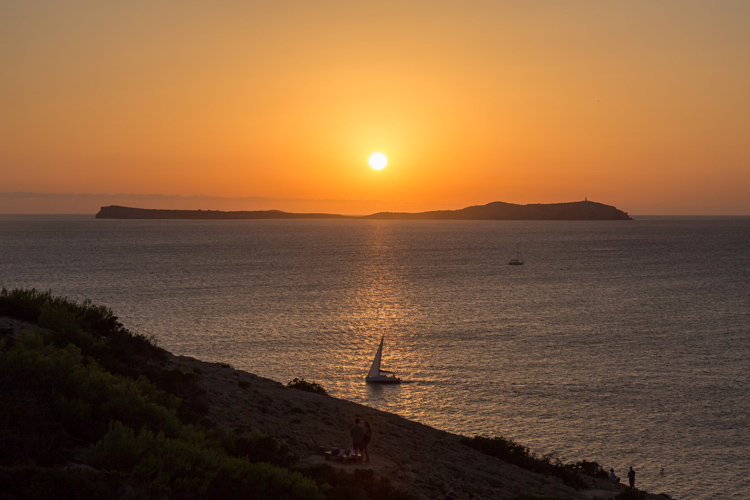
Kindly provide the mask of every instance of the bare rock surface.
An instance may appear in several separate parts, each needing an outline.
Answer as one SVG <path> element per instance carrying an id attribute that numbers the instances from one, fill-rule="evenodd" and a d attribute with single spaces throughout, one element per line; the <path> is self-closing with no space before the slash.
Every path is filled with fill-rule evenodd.
<path id="1" fill-rule="evenodd" d="M 589 489 L 576 490 L 563 484 L 559 479 L 525 470 L 460 444 L 461 436 L 432 428 L 396 415 L 344 400 L 288 388 L 280 383 L 220 364 L 203 362 L 190 357 L 172 356 L 169 365 L 185 372 L 196 373 L 210 408 L 208 418 L 230 429 L 249 431 L 254 428 L 271 436 L 288 446 L 303 464 L 324 463 L 322 450 L 337 447 L 351 447 L 349 432 L 356 415 L 373 425 L 373 437 L 369 449 L 372 462 L 355 465 L 326 461 L 330 465 L 353 470 L 358 467 L 372 469 L 376 474 L 387 477 L 396 485 L 410 491 L 422 499 L 443 499 L 448 491 L 454 491 L 458 498 L 466 498 L 471 494 L 480 499 L 512 499 L 523 494 L 550 498 L 592 500 L 613 498 L 627 488 L 623 485 L 585 476 Z M 646 495 L 650 500 L 667 496 Z"/>

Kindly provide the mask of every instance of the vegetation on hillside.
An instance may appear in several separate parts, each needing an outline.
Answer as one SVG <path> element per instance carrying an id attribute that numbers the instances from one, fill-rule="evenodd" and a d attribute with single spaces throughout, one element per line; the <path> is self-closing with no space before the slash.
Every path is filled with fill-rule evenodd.
<path id="1" fill-rule="evenodd" d="M 294 378 L 292 381 L 288 382 L 287 387 L 308 392 L 310 392 L 322 395 L 327 395 L 327 391 L 325 390 L 323 386 L 316 382 L 309 382 L 304 379 Z"/>
<path id="2" fill-rule="evenodd" d="M 538 456 L 526 447 L 503 437 L 491 437 L 479 435 L 470 438 L 466 437 L 461 439 L 461 443 L 488 455 L 496 457 L 525 469 L 559 478 L 567 485 L 577 489 L 584 488 L 588 486 L 579 473 L 583 473 L 597 477 L 607 477 L 606 473 L 598 463 L 585 461 L 574 464 L 564 464 L 552 455 Z"/>
<path id="3" fill-rule="evenodd" d="M 291 469 L 287 452 L 272 438 L 257 431 L 237 435 L 211 423 L 197 381 L 199 374 L 167 369 L 168 354 L 154 344 L 153 340 L 126 330 L 110 309 L 85 301 L 80 303 L 34 290 L 1 290 L 0 295 L 0 315 L 32 323 L 44 328 L 44 333 L 25 333 L 14 337 L 10 331 L 0 331 L 0 447 L 0 489 L 9 498 L 53 498 L 85 500 L 90 498 L 283 499 L 322 499 L 346 491 L 346 498 L 371 499 L 409 497 L 379 482 L 357 484 L 352 474 L 315 471 L 314 478 Z"/>

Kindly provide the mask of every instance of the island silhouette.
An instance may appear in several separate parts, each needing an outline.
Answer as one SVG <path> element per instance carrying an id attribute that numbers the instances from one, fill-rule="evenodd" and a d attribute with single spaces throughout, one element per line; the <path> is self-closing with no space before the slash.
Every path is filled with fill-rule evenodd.
<path id="1" fill-rule="evenodd" d="M 633 220 L 627 213 L 609 205 L 587 200 L 583 201 L 549 204 L 532 204 L 522 205 L 496 201 L 483 205 L 471 206 L 456 210 L 442 210 L 412 213 L 404 212 L 381 212 L 362 216 L 318 213 L 295 213 L 276 210 L 242 211 L 149 209 L 118 206 L 101 207 L 100 211 L 96 214 L 96 218 L 109 219 L 366 219 L 389 220 Z"/>

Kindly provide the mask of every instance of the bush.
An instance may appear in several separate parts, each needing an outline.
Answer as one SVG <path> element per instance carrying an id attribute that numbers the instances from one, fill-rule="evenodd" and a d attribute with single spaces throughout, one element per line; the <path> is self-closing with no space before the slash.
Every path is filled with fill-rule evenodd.
<path id="1" fill-rule="evenodd" d="M 275 439 L 261 432 L 256 429 L 252 429 L 249 433 L 236 437 L 226 449 L 228 454 L 232 456 L 244 458 L 251 462 L 266 462 L 278 465 L 290 465 L 286 460 L 288 453 L 287 447 L 281 447 Z"/>
<path id="2" fill-rule="evenodd" d="M 572 465 L 565 465 L 558 459 L 551 455 L 539 457 L 527 448 L 509 439 L 501 437 L 491 437 L 478 435 L 471 438 L 464 437 L 460 440 L 461 444 L 474 448 L 483 453 L 496 457 L 525 469 L 559 478 L 567 485 L 577 489 L 587 487 L 586 483 L 579 476 Z"/>
<path id="3" fill-rule="evenodd" d="M 132 473 L 138 479 L 170 488 L 179 497 L 198 495 L 202 497 L 230 499 L 237 498 L 277 499 L 321 499 L 318 487 L 314 482 L 298 473 L 261 463 L 254 464 L 242 459 L 230 457 L 220 451 L 208 449 L 190 440 L 168 438 L 162 433 L 155 434 L 146 430 L 137 433 L 119 422 L 114 422 L 103 439 L 91 448 L 87 457 L 90 464 L 103 469 Z"/>
<path id="4" fill-rule="evenodd" d="M 177 415 L 184 423 L 198 424 L 207 414 L 209 409 L 203 398 L 205 391 L 199 387 L 198 382 L 199 376 L 195 373 L 185 373 L 177 369 L 172 370 L 150 371 L 146 375 L 160 390 L 165 391 L 176 396 L 181 400 L 181 404 L 177 407 Z"/>
<path id="5" fill-rule="evenodd" d="M 574 470 L 593 477 L 608 479 L 609 475 L 607 471 L 603 469 L 601 465 L 595 461 L 588 461 L 585 460 L 577 462 L 573 465 Z"/>
<path id="6" fill-rule="evenodd" d="M 9 291 L 4 288 L 0 291 L 0 315 L 34 323 L 51 331 L 49 338 L 57 347 L 65 347 L 70 344 L 77 346 L 85 358 L 91 357 L 106 369 L 115 373 L 135 378 L 153 371 L 153 362 L 162 363 L 166 360 L 167 353 L 155 345 L 153 341 L 141 334 L 135 334 L 125 329 L 111 310 L 103 306 L 94 306 L 89 299 L 79 303 L 64 297 L 53 297 L 50 292 L 39 292 L 34 289 L 16 289 Z"/>
<path id="7" fill-rule="evenodd" d="M 315 382 L 309 382 L 303 379 L 295 378 L 287 384 L 287 387 L 304 391 L 323 395 L 327 395 L 326 390 L 319 384 Z"/>
<path id="8" fill-rule="evenodd" d="M 71 316 L 75 318 L 82 328 L 101 334 L 122 328 L 121 324 L 110 308 L 103 306 L 96 306 L 89 300 L 78 303 L 65 297 L 53 297 L 51 291 L 40 292 L 35 289 L 16 289 L 9 291 L 4 288 L 0 292 L 0 315 L 11 317 L 22 321 L 35 322 L 39 321 L 45 307 L 60 310 L 67 310 Z"/>
<path id="9" fill-rule="evenodd" d="M 110 420 L 117 419 L 126 422 L 131 426 L 165 432 L 171 436 L 193 435 L 194 431 L 180 422 L 176 415 L 179 399 L 158 389 L 145 378 L 133 379 L 109 373 L 93 362 L 85 363 L 80 350 L 71 345 L 61 349 L 44 342 L 43 336 L 24 334 L 13 346 L 0 348 L 0 372 L 12 383 L 0 384 L 0 398 L 4 403 L 0 409 L 0 428 L 8 431 L 0 433 L 2 449 L 11 450 L 4 454 L 5 463 L 32 460 L 47 464 L 59 463 L 63 458 L 62 453 L 71 440 L 90 444 L 100 439 L 106 433 Z"/>
<path id="10" fill-rule="evenodd" d="M 301 469 L 303 473 L 316 481 L 324 492 L 326 499 L 333 500 L 416 500 L 416 496 L 406 491 L 397 488 L 385 477 L 376 478 L 371 469 L 356 469 L 352 472 L 334 468 L 326 463 Z"/>
<path id="11" fill-rule="evenodd" d="M 16 289 L 9 291 L 4 288 L 0 291 L 0 315 L 9 317 L 23 321 L 34 322 L 37 320 L 41 312 L 42 305 L 52 300 L 51 292 L 39 292 L 35 289 Z"/>

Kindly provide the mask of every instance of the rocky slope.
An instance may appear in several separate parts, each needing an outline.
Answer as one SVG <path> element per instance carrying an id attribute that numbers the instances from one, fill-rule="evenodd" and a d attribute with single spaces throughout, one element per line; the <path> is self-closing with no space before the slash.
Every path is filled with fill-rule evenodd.
<path id="1" fill-rule="evenodd" d="M 588 488 L 576 490 L 565 485 L 557 478 L 528 471 L 481 453 L 460 443 L 461 436 L 438 430 L 399 416 L 340 399 L 288 388 L 280 383 L 235 369 L 225 364 L 204 362 L 193 358 L 168 354 L 167 368 L 193 374 L 203 394 L 201 398 L 208 406 L 208 419 L 227 428 L 241 432 L 257 429 L 285 444 L 298 459 L 301 466 L 325 463 L 352 471 L 358 467 L 371 469 L 377 474 L 389 478 L 394 484 L 411 492 L 421 499 L 443 499 L 448 491 L 454 491 L 457 499 L 512 500 L 525 495 L 529 499 L 610 499 L 627 490 L 626 486 L 601 479 L 584 476 Z M 374 433 L 370 448 L 371 462 L 367 464 L 343 464 L 333 461 L 325 461 L 322 451 L 334 447 L 348 447 L 350 443 L 349 430 L 356 415 L 372 423 Z M 0 317 L 0 330 L 15 336 L 21 331 L 44 331 L 31 323 Z M 646 494 L 645 500 L 665 500 L 666 496 Z"/>
<path id="2" fill-rule="evenodd" d="M 246 431 L 255 428 L 287 444 L 304 465 L 325 462 L 321 450 L 339 446 L 350 446 L 349 430 L 356 415 L 372 423 L 374 434 L 370 447 L 371 464 L 345 465 L 330 461 L 325 463 L 351 470 L 360 467 L 371 468 L 424 499 L 443 499 L 448 491 L 454 491 L 459 498 L 503 499 L 512 499 L 522 495 L 567 499 L 608 499 L 622 493 L 627 487 L 604 480 L 586 477 L 589 489 L 575 491 L 556 478 L 533 473 L 479 452 L 459 443 L 461 436 L 438 430 L 390 413 L 380 411 L 344 400 L 288 388 L 277 382 L 219 364 L 203 362 L 192 358 L 175 356 L 169 361 L 174 368 L 198 374 L 209 407 L 209 418 L 229 428 Z M 646 495 L 649 499 L 662 498 L 666 496 Z"/>

